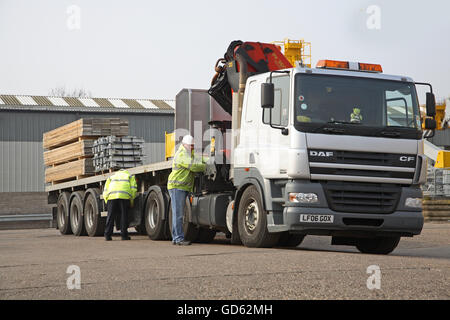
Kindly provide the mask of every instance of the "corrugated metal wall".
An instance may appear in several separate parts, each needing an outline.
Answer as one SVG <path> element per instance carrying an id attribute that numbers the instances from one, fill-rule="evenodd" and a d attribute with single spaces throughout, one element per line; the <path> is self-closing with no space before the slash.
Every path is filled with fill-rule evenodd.
<path id="1" fill-rule="evenodd" d="M 33 192 L 44 191 L 44 170 L 42 140 L 43 133 L 81 118 L 110 117 L 117 117 L 129 120 L 130 135 L 144 138 L 145 142 L 144 151 L 146 156 L 143 160 L 145 164 L 164 161 L 164 131 L 172 132 L 174 127 L 174 114 L 141 113 L 137 114 L 123 113 L 99 113 L 49 112 L 15 111 L 1 110 L 0 115 L 0 192 Z"/>
<path id="2" fill-rule="evenodd" d="M 433 138 L 429 139 L 428 140 L 437 146 L 449 148 L 450 146 L 450 127 L 449 129 L 441 130 L 437 130 L 435 131 L 435 135 Z"/>

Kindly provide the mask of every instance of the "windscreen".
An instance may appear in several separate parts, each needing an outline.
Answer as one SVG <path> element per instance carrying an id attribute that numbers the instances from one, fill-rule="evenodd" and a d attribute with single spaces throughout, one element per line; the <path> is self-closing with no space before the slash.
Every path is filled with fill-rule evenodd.
<path id="1" fill-rule="evenodd" d="M 318 132 L 329 127 L 342 128 L 336 132 L 351 134 L 374 135 L 384 132 L 376 129 L 384 128 L 386 132 L 398 132 L 390 136 L 396 135 L 400 137 L 410 136 L 417 137 L 421 125 L 415 88 L 414 83 L 353 77 L 322 75 L 298 74 L 296 78 L 295 93 L 295 122 L 297 130 Z"/>

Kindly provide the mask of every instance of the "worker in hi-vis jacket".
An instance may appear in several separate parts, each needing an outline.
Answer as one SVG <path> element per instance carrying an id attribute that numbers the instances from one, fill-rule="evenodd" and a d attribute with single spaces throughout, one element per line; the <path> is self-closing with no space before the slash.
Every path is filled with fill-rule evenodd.
<path id="1" fill-rule="evenodd" d="M 120 226 L 121 240 L 130 240 L 127 229 L 128 229 L 128 213 L 129 207 L 133 207 L 135 196 L 136 198 L 137 186 L 135 177 L 125 170 L 120 170 L 112 176 L 107 179 L 103 193 L 103 197 L 106 204 L 108 213 L 106 223 L 104 236 L 106 241 L 110 241 L 113 231 L 115 217 L 120 214 L 121 220 Z"/>
<path id="2" fill-rule="evenodd" d="M 184 238 L 183 227 L 183 217 L 187 194 L 193 191 L 195 172 L 205 172 L 206 166 L 202 157 L 194 155 L 194 138 L 187 134 L 183 139 L 181 145 L 175 153 L 172 165 L 172 171 L 169 176 L 167 185 L 171 200 L 172 214 L 172 243 L 178 245 L 190 245 L 190 241 L 186 241 Z"/>

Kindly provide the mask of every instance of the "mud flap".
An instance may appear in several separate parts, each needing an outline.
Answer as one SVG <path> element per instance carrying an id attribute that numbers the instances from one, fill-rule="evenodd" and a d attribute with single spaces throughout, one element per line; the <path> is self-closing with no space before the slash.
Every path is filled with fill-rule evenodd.
<path id="1" fill-rule="evenodd" d="M 133 208 L 129 208 L 128 211 L 128 227 L 130 228 L 135 227 L 141 224 L 142 218 L 143 208 L 144 202 L 144 198 L 143 194 L 138 194 L 135 199 Z M 117 230 L 120 230 L 120 225 L 121 219 L 120 215 L 116 215 L 115 220 L 115 226 Z"/>

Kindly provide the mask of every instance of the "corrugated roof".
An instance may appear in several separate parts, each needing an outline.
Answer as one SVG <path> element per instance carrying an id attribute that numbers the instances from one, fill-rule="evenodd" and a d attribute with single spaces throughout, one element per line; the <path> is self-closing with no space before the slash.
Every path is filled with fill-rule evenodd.
<path id="1" fill-rule="evenodd" d="M 161 110 L 174 110 L 175 100 L 134 99 L 106 98 L 86 98 L 64 97 L 34 96 L 20 95 L 0 95 L 0 105 L 27 107 L 58 107 L 59 110 L 61 107 L 74 108 L 104 108 L 127 109 L 134 109 L 142 111 L 146 109 Z"/>

